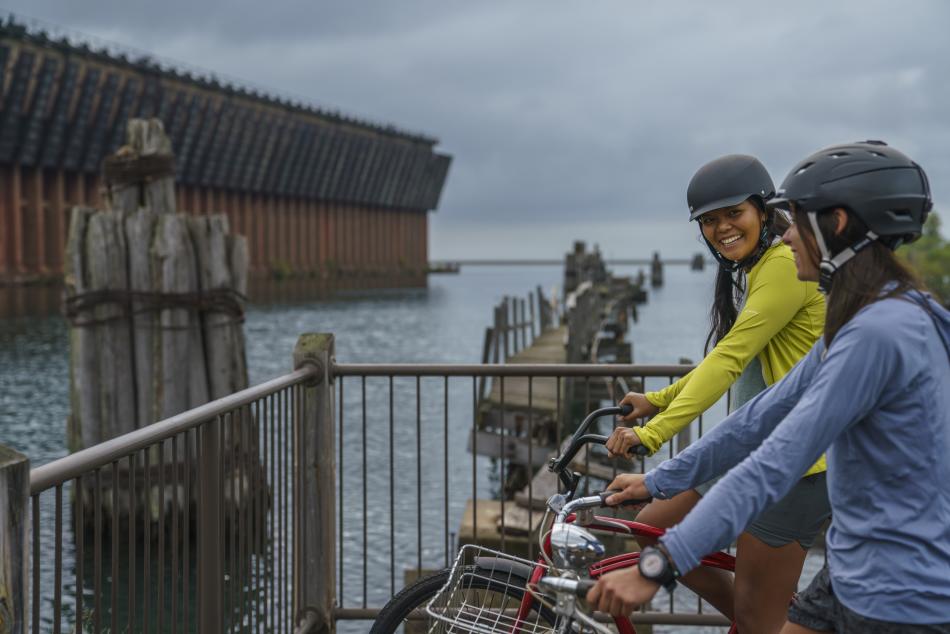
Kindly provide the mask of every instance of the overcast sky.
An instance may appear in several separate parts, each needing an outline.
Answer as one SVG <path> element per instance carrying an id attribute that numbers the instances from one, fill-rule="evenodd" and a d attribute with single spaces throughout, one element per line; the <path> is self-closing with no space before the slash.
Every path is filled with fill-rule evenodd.
<path id="1" fill-rule="evenodd" d="M 950 201 L 950 6 L 945 0 L 860 0 L 833 2 L 592 1 L 310 0 L 162 0 L 18 0 L 2 5 L 16 13 L 142 49 L 351 114 L 434 135 L 454 160 L 438 211 L 429 217 L 431 257 L 560 256 L 575 237 L 598 243 L 609 256 L 640 256 L 657 249 L 675 256 L 700 250 L 695 227 L 686 223 L 685 187 L 699 165 L 724 153 L 742 152 L 759 156 L 779 183 L 794 162 L 824 145 L 870 138 L 884 139 L 916 159 L 929 173 L 939 210 Z"/>

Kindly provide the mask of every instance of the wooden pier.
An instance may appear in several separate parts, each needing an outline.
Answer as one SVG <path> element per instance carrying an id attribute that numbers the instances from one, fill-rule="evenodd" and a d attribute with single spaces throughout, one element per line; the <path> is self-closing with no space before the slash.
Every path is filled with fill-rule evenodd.
<path id="1" fill-rule="evenodd" d="M 527 551 L 542 516 L 545 499 L 557 489 L 557 483 L 544 467 L 557 450 L 562 438 L 573 432 L 572 424 L 589 408 L 602 400 L 618 398 L 619 390 L 631 388 L 634 380 L 628 377 L 588 380 L 564 377 L 509 377 L 494 377 L 480 385 L 475 427 L 468 439 L 468 451 L 494 459 L 499 469 L 502 499 L 469 499 L 458 534 L 459 542 L 499 547 L 503 540 L 507 548 Z M 564 289 L 567 294 L 562 304 L 535 330 L 535 307 L 551 306 L 539 290 L 527 300 L 506 297 L 494 310 L 493 326 L 486 330 L 482 362 L 514 364 L 632 363 L 632 347 L 625 339 L 636 304 L 647 300 L 642 280 L 611 276 L 598 250 L 587 252 L 584 243 L 577 243 L 565 259 Z M 576 470 L 604 479 L 613 473 L 614 466 L 582 451 L 575 463 Z M 524 307 L 530 305 L 530 317 Z"/>

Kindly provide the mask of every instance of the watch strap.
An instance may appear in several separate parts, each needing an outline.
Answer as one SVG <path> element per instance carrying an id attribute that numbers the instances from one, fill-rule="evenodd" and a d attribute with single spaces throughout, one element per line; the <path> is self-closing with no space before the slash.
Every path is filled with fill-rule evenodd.
<path id="1" fill-rule="evenodd" d="M 677 571 L 668 552 L 660 543 L 655 546 L 646 546 L 641 552 L 641 560 L 644 553 L 655 553 L 661 556 L 667 562 L 664 571 L 659 575 L 651 576 L 644 573 L 642 567 L 638 566 L 642 575 L 646 578 L 659 584 L 664 587 L 667 591 L 672 592 L 677 585 L 676 580 L 679 576 Z"/>

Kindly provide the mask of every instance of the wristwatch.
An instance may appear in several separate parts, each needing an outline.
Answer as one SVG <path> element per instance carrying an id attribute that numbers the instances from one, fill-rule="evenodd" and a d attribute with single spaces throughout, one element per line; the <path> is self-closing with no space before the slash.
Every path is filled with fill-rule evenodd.
<path id="1" fill-rule="evenodd" d="M 644 578 L 659 584 L 671 592 L 676 588 L 676 578 L 679 576 L 669 556 L 662 547 L 648 546 L 641 550 L 638 564 L 639 572 Z"/>

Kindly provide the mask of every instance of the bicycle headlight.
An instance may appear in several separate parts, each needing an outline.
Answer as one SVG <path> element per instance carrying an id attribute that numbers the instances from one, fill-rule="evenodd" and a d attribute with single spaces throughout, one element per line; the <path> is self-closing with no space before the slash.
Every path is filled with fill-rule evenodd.
<path id="1" fill-rule="evenodd" d="M 594 535 L 585 529 L 575 525 L 562 523 L 554 526 L 551 533 L 551 543 L 555 565 L 580 571 L 601 560 L 605 554 L 605 547 Z"/>

